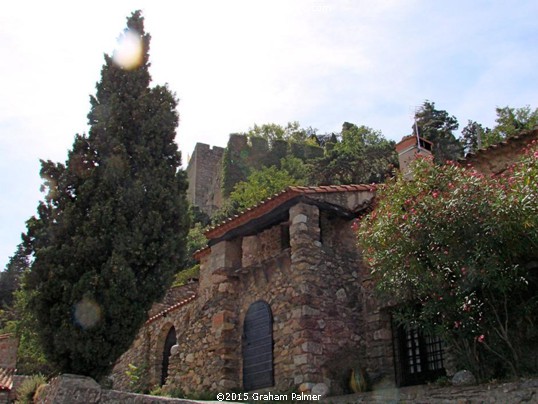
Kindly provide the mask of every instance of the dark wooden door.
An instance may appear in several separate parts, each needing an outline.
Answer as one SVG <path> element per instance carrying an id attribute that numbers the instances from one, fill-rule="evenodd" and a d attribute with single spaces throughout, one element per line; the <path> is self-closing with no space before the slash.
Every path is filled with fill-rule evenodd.
<path id="1" fill-rule="evenodd" d="M 176 345 L 177 341 L 175 329 L 176 328 L 172 327 L 171 328 L 168 333 L 164 344 L 162 361 L 162 365 L 161 380 L 160 384 L 162 387 L 165 383 L 168 376 L 169 359 L 171 354 L 171 350 L 172 346 Z"/>
<path id="2" fill-rule="evenodd" d="M 267 387 L 274 386 L 273 357 L 273 346 L 272 325 L 273 321 L 270 307 L 265 301 L 257 301 L 250 306 L 245 317 L 243 329 L 243 386 L 246 391 Z"/>

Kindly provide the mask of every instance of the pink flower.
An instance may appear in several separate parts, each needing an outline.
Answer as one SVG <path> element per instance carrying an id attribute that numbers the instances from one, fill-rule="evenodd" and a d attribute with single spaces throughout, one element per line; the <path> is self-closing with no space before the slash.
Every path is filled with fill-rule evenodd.
<path id="1" fill-rule="evenodd" d="M 476 338 L 477 340 L 477 342 L 482 343 L 485 341 L 485 337 L 483 334 L 481 335 Z"/>
<path id="2" fill-rule="evenodd" d="M 534 155 L 535 158 L 538 158 L 538 151 L 535 151 L 533 155 Z"/>
<path id="3" fill-rule="evenodd" d="M 437 198 L 439 196 L 439 192 L 438 191 L 434 191 L 432 194 L 433 198 Z"/>
<path id="4" fill-rule="evenodd" d="M 459 321 L 455 321 L 454 324 L 454 328 L 459 328 L 461 324 L 461 322 Z"/>

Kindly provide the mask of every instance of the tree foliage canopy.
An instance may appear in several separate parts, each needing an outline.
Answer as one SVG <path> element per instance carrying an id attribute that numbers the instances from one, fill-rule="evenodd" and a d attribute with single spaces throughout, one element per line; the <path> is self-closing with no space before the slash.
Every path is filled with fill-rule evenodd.
<path id="1" fill-rule="evenodd" d="M 91 96 L 91 109 L 88 115 L 90 127 L 89 135 L 77 135 L 65 165 L 48 161 L 42 161 L 41 175 L 44 179 L 45 200 L 38 205 L 38 216 L 29 220 L 25 240 L 34 255 L 34 261 L 25 280 L 25 289 L 30 296 L 27 307 L 37 319 L 39 339 L 46 355 L 60 370 L 98 377 L 106 373 L 120 355 L 128 348 L 152 303 L 162 296 L 171 281 L 183 254 L 185 236 L 188 230 L 185 173 L 179 170 L 181 158 L 174 140 L 178 121 L 177 102 L 173 94 L 164 86 L 149 87 L 150 81 L 148 54 L 150 37 L 144 30 L 144 19 L 138 11 L 128 18 L 124 35 L 133 35 L 141 42 L 141 63 L 133 68 L 120 67 L 107 54 L 95 96 Z"/>
<path id="2" fill-rule="evenodd" d="M 302 128 L 298 121 L 289 122 L 284 126 L 273 123 L 269 123 L 260 125 L 256 124 L 246 133 L 247 136 L 252 137 L 261 137 L 267 140 L 271 143 L 277 140 L 283 140 L 301 143 L 307 143 L 315 145 L 317 144 L 315 138 L 316 130 L 310 127 L 306 128 Z"/>
<path id="3" fill-rule="evenodd" d="M 278 169 L 274 166 L 269 167 L 265 167 L 252 173 L 246 182 L 241 182 L 236 185 L 230 196 L 230 201 L 239 208 L 240 211 L 257 204 L 259 202 L 283 190 L 290 185 L 303 185 L 301 182 L 295 179 L 284 169 Z"/>
<path id="4" fill-rule="evenodd" d="M 529 106 L 519 108 L 507 107 L 496 108 L 496 124 L 492 129 L 485 127 L 474 121 L 469 120 L 467 125 L 462 131 L 462 138 L 461 140 L 467 154 L 480 148 L 485 148 L 498 143 L 525 130 L 531 130 L 538 125 L 538 108 L 533 111 Z"/>
<path id="5" fill-rule="evenodd" d="M 436 162 L 443 164 L 447 161 L 454 161 L 463 156 L 463 149 L 458 139 L 455 137 L 454 132 L 458 129 L 459 125 L 455 116 L 450 116 L 447 111 L 435 109 L 435 103 L 430 101 L 426 100 L 415 114 L 415 124 L 412 131 L 418 130 L 420 136 L 434 143 L 433 154 Z"/>
<path id="6" fill-rule="evenodd" d="M 13 304 L 15 291 L 19 288 L 20 281 L 24 272 L 29 266 L 29 261 L 23 244 L 19 244 L 15 253 L 9 260 L 4 271 L 0 272 L 0 310 L 9 308 Z M 0 323 L 0 329 L 1 327 L 1 321 Z"/>
<path id="7" fill-rule="evenodd" d="M 389 174 L 397 163 L 397 156 L 395 150 L 395 143 L 384 138 L 380 132 L 365 126 L 358 126 L 352 123 L 344 122 L 340 135 L 324 139 L 326 152 L 324 157 L 314 162 L 316 169 L 312 170 L 313 178 L 310 182 L 317 184 L 349 184 L 378 183 L 384 181 L 385 176 Z"/>
<path id="8" fill-rule="evenodd" d="M 496 108 L 496 112 L 497 116 L 496 121 L 496 125 L 493 130 L 493 134 L 497 137 L 495 138 L 502 140 L 517 134 L 524 130 L 530 130 L 538 125 L 538 108 L 533 111 L 529 106 L 519 108 L 515 108 L 506 106 L 502 108 Z"/>
<path id="9" fill-rule="evenodd" d="M 515 375 L 536 365 L 529 361 L 526 349 L 538 348 L 537 322 L 538 318 L 538 268 L 536 262 L 538 258 L 538 146 L 536 142 L 526 153 L 521 161 L 500 177 L 489 178 L 467 168 L 452 164 L 439 166 L 428 160 L 417 160 L 413 168 L 414 181 L 408 182 L 399 175 L 384 185 L 379 192 L 377 207 L 358 224 L 359 243 L 363 250 L 379 292 L 390 299 L 397 308 L 398 320 L 407 325 L 419 325 L 425 330 L 439 334 L 451 345 L 463 366 L 483 377 L 500 368 Z"/>

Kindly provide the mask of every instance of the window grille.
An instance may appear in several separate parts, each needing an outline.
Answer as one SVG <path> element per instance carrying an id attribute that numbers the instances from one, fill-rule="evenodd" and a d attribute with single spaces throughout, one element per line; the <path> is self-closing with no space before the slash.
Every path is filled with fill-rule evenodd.
<path id="1" fill-rule="evenodd" d="M 398 326 L 395 333 L 395 356 L 397 383 L 401 386 L 419 384 L 434 380 L 446 374 L 444 367 L 444 343 L 439 337 L 425 334 L 417 328 L 406 328 Z"/>

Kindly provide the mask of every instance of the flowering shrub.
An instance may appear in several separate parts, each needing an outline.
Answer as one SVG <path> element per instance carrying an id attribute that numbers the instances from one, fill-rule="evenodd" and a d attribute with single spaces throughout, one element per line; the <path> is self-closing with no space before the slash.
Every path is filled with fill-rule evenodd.
<path id="1" fill-rule="evenodd" d="M 376 208 L 357 224 L 358 240 L 379 293 L 395 302 L 395 319 L 404 325 L 421 327 L 424 331 L 437 333 L 447 342 L 460 366 L 470 367 L 478 377 L 486 377 L 500 371 L 517 375 L 524 371 L 537 370 L 536 356 L 526 354 L 525 350 L 537 347 L 538 291 L 538 144 L 534 143 L 527 149 L 519 162 L 500 176 L 487 177 L 468 167 L 452 164 L 438 166 L 428 159 L 417 159 L 412 166 L 413 181 L 406 181 L 399 174 L 378 191 Z"/>

